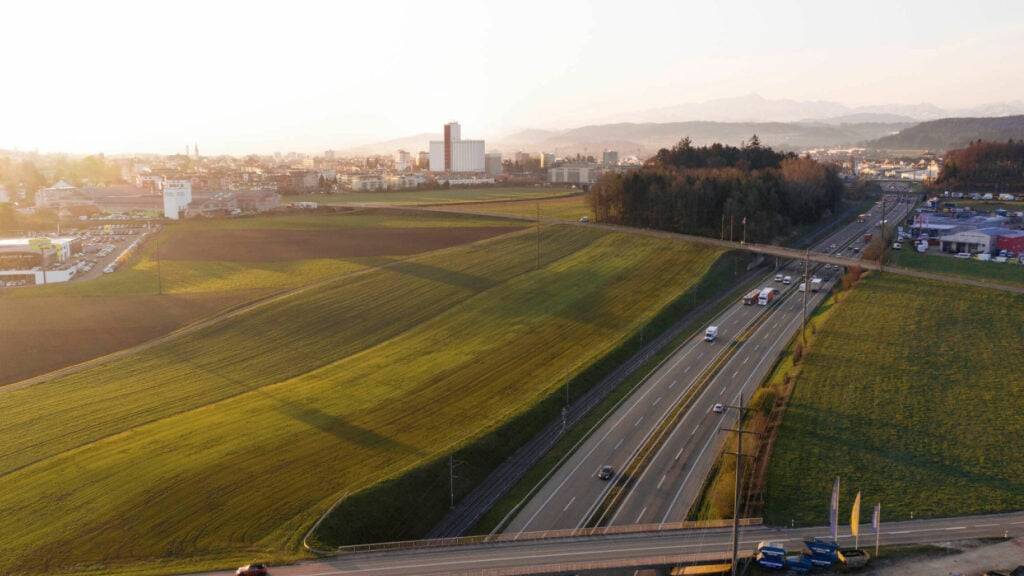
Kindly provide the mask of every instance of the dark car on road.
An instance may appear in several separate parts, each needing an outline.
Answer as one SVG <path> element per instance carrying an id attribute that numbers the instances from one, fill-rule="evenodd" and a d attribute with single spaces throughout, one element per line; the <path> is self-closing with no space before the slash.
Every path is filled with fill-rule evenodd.
<path id="1" fill-rule="evenodd" d="M 254 563 L 239 567 L 236 571 L 236 576 L 269 576 L 269 572 L 264 564 L 257 563 Z"/>
<path id="2" fill-rule="evenodd" d="M 614 474 L 614 469 L 610 466 L 606 465 L 601 468 L 597 475 L 598 478 L 606 481 L 612 478 Z"/>

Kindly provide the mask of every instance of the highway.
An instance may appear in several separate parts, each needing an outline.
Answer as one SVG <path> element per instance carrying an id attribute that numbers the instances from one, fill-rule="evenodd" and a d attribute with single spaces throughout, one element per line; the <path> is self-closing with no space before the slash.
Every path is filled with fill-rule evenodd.
<path id="1" fill-rule="evenodd" d="M 526 500 L 504 528 L 506 533 L 575 529 L 600 523 L 613 525 L 658 524 L 684 520 L 703 484 L 726 437 L 719 429 L 734 423 L 736 414 L 712 412 L 714 404 L 736 405 L 741 393 L 747 400 L 773 366 L 776 358 L 800 327 L 804 293 L 796 291 L 802 274 L 802 262 L 793 262 L 779 272 L 794 278 L 788 287 L 773 281 L 776 271 L 766 274 L 761 285 L 780 288 L 779 303 L 767 307 L 736 302 L 710 323 L 719 327 L 718 341 L 707 344 L 699 334 L 687 341 L 653 372 Z M 882 219 L 877 206 L 868 213 L 867 222 L 849 224 L 821 242 L 815 250 L 853 255 L 853 251 L 842 251 L 846 245 L 863 246 L 862 237 Z M 821 293 L 806 292 L 808 313 L 824 299 L 836 276 L 827 276 Z M 886 216 L 891 222 L 910 211 L 911 203 L 891 204 Z M 597 472 L 607 464 L 617 472 L 609 482 L 596 478 Z"/>
<path id="2" fill-rule="evenodd" d="M 396 548 L 370 552 L 348 552 L 334 557 L 271 569 L 272 576 L 313 576 L 372 575 L 376 576 L 462 574 L 504 575 L 566 573 L 583 570 L 661 566 L 686 562 L 724 560 L 731 554 L 731 535 L 727 528 L 639 532 L 626 534 L 583 536 L 440 546 L 425 542 L 418 548 Z M 1024 512 L 1008 514 L 883 523 L 880 536 L 881 545 L 937 543 L 985 537 L 1024 537 Z M 758 526 L 744 529 L 741 533 L 741 550 L 748 556 L 759 541 L 784 541 L 788 550 L 799 551 L 806 536 L 827 537 L 828 530 L 824 527 L 783 529 Z M 860 545 L 870 551 L 875 538 L 870 525 L 861 525 Z M 853 540 L 845 526 L 840 536 L 842 546 L 852 546 Z M 234 571 L 210 572 L 206 576 L 229 576 Z"/>

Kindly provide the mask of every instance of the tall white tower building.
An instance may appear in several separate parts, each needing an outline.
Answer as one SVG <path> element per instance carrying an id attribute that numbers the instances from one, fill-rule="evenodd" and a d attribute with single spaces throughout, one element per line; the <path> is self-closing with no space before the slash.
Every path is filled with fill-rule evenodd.
<path id="1" fill-rule="evenodd" d="M 460 173 L 480 173 L 485 171 L 485 157 L 484 148 L 485 144 L 483 140 L 461 140 L 461 126 L 456 122 L 450 122 L 444 125 L 444 140 L 429 142 L 430 160 L 430 171 L 435 172 Z"/>

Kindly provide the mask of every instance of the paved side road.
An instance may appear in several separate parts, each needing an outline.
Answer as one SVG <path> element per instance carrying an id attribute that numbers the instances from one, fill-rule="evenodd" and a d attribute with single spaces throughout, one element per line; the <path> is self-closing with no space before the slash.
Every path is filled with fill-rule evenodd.
<path id="1" fill-rule="evenodd" d="M 285 567 L 276 567 L 271 570 L 272 576 L 326 576 L 357 575 L 393 576 L 402 575 L 478 574 L 501 575 L 554 573 L 585 569 L 653 566 L 700 560 L 726 559 L 732 550 L 729 529 L 696 530 L 692 529 L 617 535 L 556 538 L 530 541 L 509 541 L 497 543 L 349 554 Z M 938 543 L 986 537 L 1024 537 L 1024 512 L 1006 514 L 882 523 L 881 545 Z M 788 549 L 799 550 L 803 539 L 808 536 L 824 537 L 828 531 L 826 527 L 783 529 L 760 526 L 745 528 L 741 533 L 741 549 L 747 555 L 763 540 L 784 541 Z M 861 525 L 861 545 L 866 548 L 875 540 L 870 525 Z M 841 546 L 851 546 L 854 540 L 846 530 L 840 537 Z M 206 576 L 228 576 L 233 571 L 208 572 Z"/>

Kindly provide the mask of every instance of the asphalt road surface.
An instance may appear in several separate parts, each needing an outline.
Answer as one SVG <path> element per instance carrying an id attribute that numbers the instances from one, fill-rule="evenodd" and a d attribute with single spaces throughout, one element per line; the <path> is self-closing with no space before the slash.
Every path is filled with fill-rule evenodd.
<path id="1" fill-rule="evenodd" d="M 626 486 L 625 494 L 602 520 L 613 525 L 652 524 L 683 521 L 701 489 L 726 436 L 719 429 L 734 424 L 736 416 L 727 408 L 722 414 L 711 411 L 715 404 L 736 405 L 741 395 L 747 400 L 773 366 L 776 359 L 801 325 L 803 298 L 806 293 L 808 314 L 825 298 L 839 271 L 817 270 L 826 282 L 819 293 L 796 291 L 803 273 L 803 262 L 792 262 L 784 268 L 767 274 L 761 284 L 781 289 L 776 304 L 767 307 L 736 302 L 710 323 L 720 329 L 717 341 L 708 344 L 699 335 L 686 342 L 658 368 L 580 445 L 519 509 L 504 530 L 507 534 L 580 528 L 591 524 L 601 513 L 613 486 Z M 876 225 L 881 219 L 881 209 L 875 206 L 865 222 L 848 224 L 812 249 L 857 258 L 866 232 L 877 233 Z M 696 394 L 646 467 L 627 479 L 621 475 L 659 425 L 688 394 Z M 912 204 L 887 202 L 886 218 L 891 222 L 907 214 Z M 617 475 L 607 482 L 597 478 L 597 473 L 605 464 L 613 467 Z M 777 272 L 794 278 L 789 286 L 773 281 Z M 741 335 L 747 336 L 740 342 L 733 342 Z M 859 248 L 855 253 L 847 245 Z"/>
<path id="2" fill-rule="evenodd" d="M 272 576 L 400 575 L 477 574 L 503 575 L 569 572 L 587 569 L 655 566 L 702 560 L 725 560 L 731 552 L 731 535 L 728 529 L 695 530 L 695 529 L 613 535 L 557 538 L 343 554 L 335 557 L 271 569 Z M 937 543 L 986 537 L 1018 537 L 1024 534 L 1024 512 L 1009 514 L 883 523 L 879 540 L 882 545 Z M 826 527 L 784 529 L 759 526 L 742 529 L 740 541 L 741 554 L 750 555 L 759 541 L 784 541 L 788 550 L 799 551 L 806 536 L 827 537 Z M 860 546 L 873 553 L 874 535 L 869 525 L 861 525 Z M 840 533 L 840 545 L 847 546 L 854 544 L 847 528 Z M 227 576 L 234 571 L 209 572 L 207 576 Z"/>

